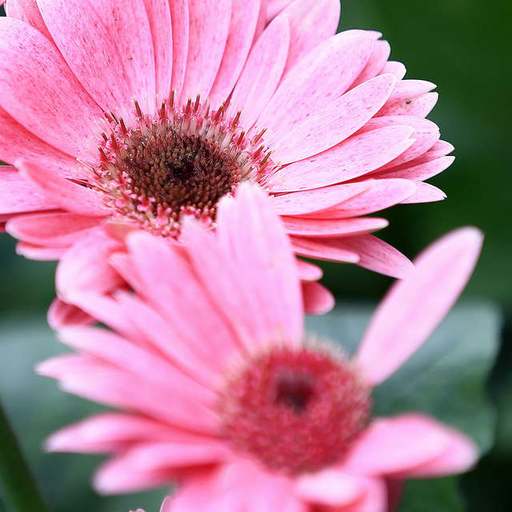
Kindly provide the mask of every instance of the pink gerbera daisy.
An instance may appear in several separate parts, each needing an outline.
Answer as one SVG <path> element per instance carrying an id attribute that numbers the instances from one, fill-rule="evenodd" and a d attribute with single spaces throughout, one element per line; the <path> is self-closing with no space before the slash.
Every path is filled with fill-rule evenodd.
<path id="1" fill-rule="evenodd" d="M 77 287 L 108 293 L 122 285 L 122 279 L 109 264 L 109 253 L 119 250 L 127 230 L 142 229 L 172 241 L 180 239 L 183 214 L 191 214 L 208 226 L 215 226 L 219 198 L 232 195 L 242 181 L 257 182 L 270 194 L 298 255 L 353 263 L 399 278 L 411 267 L 406 257 L 369 233 L 387 226 L 385 219 L 366 216 L 398 203 L 440 200 L 444 193 L 422 181 L 445 169 L 452 161 L 450 144 L 440 141 L 437 125 L 425 119 L 437 100 L 433 83 L 404 79 L 405 66 L 388 60 L 391 47 L 374 31 L 351 30 L 337 34 L 340 0 L 267 1 L 263 0 L 95 0 L 7 0 L 7 17 L 0 20 L 0 159 L 15 166 L 0 170 L 0 222 L 7 222 L 7 231 L 19 239 L 18 252 L 33 259 L 62 259 L 63 270 L 57 276 L 58 293 L 65 299 Z M 320 311 L 333 303 L 317 285 L 306 285 L 309 308 Z M 312 282 L 321 275 L 317 268 L 301 262 L 301 278 Z M 66 313 L 56 305 L 54 319 Z"/>
<path id="2" fill-rule="evenodd" d="M 380 419 L 372 416 L 372 389 L 386 379 L 420 346 L 454 303 L 471 273 L 480 251 L 482 236 L 475 228 L 464 228 L 449 235 L 421 255 L 414 271 L 394 286 L 373 317 L 356 355 L 351 359 L 328 342 L 304 334 L 301 290 L 290 242 L 266 195 L 252 185 L 242 184 L 233 198 L 223 198 L 219 203 L 216 235 L 192 219 L 184 219 L 183 245 L 169 245 L 162 239 L 138 231 L 127 236 L 128 252 L 114 255 L 113 264 L 136 292 L 118 292 L 114 298 L 82 294 L 79 305 L 112 329 L 79 326 L 60 331 L 59 339 L 79 352 L 44 361 L 37 369 L 41 374 L 58 379 L 63 390 L 124 410 L 101 414 L 55 433 L 48 442 L 48 450 L 113 454 L 96 475 L 95 487 L 103 493 L 119 493 L 154 487 L 176 479 L 182 486 L 175 503 L 176 510 L 241 510 L 275 510 L 306 511 L 328 506 L 346 511 L 385 510 L 386 480 L 452 474 L 468 469 L 476 459 L 476 447 L 466 436 L 423 415 L 411 413 Z"/>

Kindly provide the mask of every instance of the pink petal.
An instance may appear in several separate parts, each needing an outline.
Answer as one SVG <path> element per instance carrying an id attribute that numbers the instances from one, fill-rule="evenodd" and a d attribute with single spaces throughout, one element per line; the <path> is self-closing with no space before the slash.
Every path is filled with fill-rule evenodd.
<path id="1" fill-rule="evenodd" d="M 6 5 L 5 9 L 8 16 L 14 18 L 24 21 L 35 28 L 49 39 L 51 40 L 51 37 L 43 20 L 37 4 L 37 0 L 9 0 Z"/>
<path id="2" fill-rule="evenodd" d="M 298 0 L 291 3 L 283 12 L 289 20 L 291 29 L 290 50 L 286 66 L 287 70 L 291 69 L 302 58 L 322 42 L 335 34 L 338 26 L 340 15 L 340 4 L 339 0 Z"/>
<path id="3" fill-rule="evenodd" d="M 268 0 L 267 4 L 267 18 L 269 21 L 275 17 L 281 12 L 290 4 L 296 0 Z"/>
<path id="4" fill-rule="evenodd" d="M 408 115 L 412 116 L 417 115 L 416 110 L 421 111 L 427 107 L 426 116 L 437 101 L 437 93 L 433 96 L 429 96 L 425 104 L 423 99 L 418 103 L 418 98 L 424 98 L 430 91 L 436 87 L 435 84 L 426 81 L 418 80 L 403 80 L 398 82 L 395 89 L 383 108 L 379 111 L 378 116 L 389 115 Z M 433 104 L 431 98 L 435 98 Z"/>
<path id="5" fill-rule="evenodd" d="M 297 258 L 296 262 L 297 260 L 299 278 L 304 281 L 316 281 L 320 279 L 323 275 L 323 270 L 316 265 L 304 260 Z"/>
<path id="6" fill-rule="evenodd" d="M 38 138 L 21 125 L 12 119 L 12 117 L 0 107 L 0 154 L 3 160 L 10 163 L 14 163 L 20 158 L 37 161 L 41 166 L 54 168 L 59 175 L 77 178 L 85 176 L 87 171 L 78 164 L 76 160 Z"/>
<path id="7" fill-rule="evenodd" d="M 304 475 L 297 478 L 297 482 L 295 487 L 295 491 L 300 498 L 313 504 L 331 507 L 344 507 L 352 503 L 362 496 L 365 490 L 364 480 L 334 469 L 326 469 L 318 472 Z"/>
<path id="8" fill-rule="evenodd" d="M 219 313 L 215 306 L 216 298 L 209 296 L 206 288 L 198 277 L 189 261 L 163 240 L 145 233 L 134 233 L 128 237 L 127 242 L 132 260 L 142 288 L 138 289 L 139 294 L 146 295 L 147 299 L 160 314 L 169 321 L 164 323 L 155 318 L 149 324 L 163 324 L 161 330 L 156 330 L 152 340 L 160 344 L 165 344 L 165 337 L 169 335 L 169 327 L 165 327 L 166 323 L 171 324 L 176 344 L 183 345 L 180 349 L 169 344 L 168 350 L 161 348 L 165 353 L 169 350 L 177 352 L 183 362 L 190 357 L 184 355 L 191 350 L 196 354 L 201 355 L 204 362 L 209 360 L 212 366 L 222 364 L 239 346 L 239 342 L 229 327 L 229 320 Z M 145 308 L 141 314 L 156 316 Z M 134 317 L 134 322 L 145 321 L 144 317 Z M 222 271 L 223 267 L 218 267 L 216 274 L 227 273 Z M 192 367 L 200 365 L 192 359 L 192 364 L 186 366 Z M 204 343 L 204 339 L 209 339 L 208 347 Z M 195 321 L 199 317 L 203 318 L 201 322 Z"/>
<path id="9" fill-rule="evenodd" d="M 231 18 L 228 37 L 221 63 L 210 94 L 210 102 L 214 105 L 219 105 L 227 99 L 239 77 L 248 55 L 252 44 L 260 11 L 261 0 L 255 0 L 248 2 L 245 0 L 233 0 Z"/>
<path id="10" fill-rule="evenodd" d="M 329 240 L 325 239 L 331 245 L 336 245 L 341 249 L 351 251 L 359 257 L 357 264 L 362 267 L 382 274 L 397 278 L 403 278 L 411 271 L 413 267 L 411 262 L 400 252 L 385 242 L 371 235 L 365 235 L 352 238 L 342 238 Z"/>
<path id="11" fill-rule="evenodd" d="M 28 181 L 23 178 L 16 169 L 10 166 L 0 166 L 0 182 L 2 185 L 0 189 L 0 215 L 41 210 L 58 209 L 57 205 L 53 204 Z"/>
<path id="12" fill-rule="evenodd" d="M 402 80 L 404 77 L 406 73 L 406 69 L 403 63 L 394 61 L 390 61 L 388 62 L 387 62 L 383 69 L 381 73 L 390 73 L 396 76 L 398 80 Z"/>
<path id="13" fill-rule="evenodd" d="M 151 441 L 153 442 L 178 440 L 183 442 L 200 439 L 202 437 L 179 430 L 174 429 L 170 426 L 150 419 L 133 415 L 117 413 L 103 413 L 91 417 L 57 431 L 48 438 L 45 444 L 45 450 L 53 452 L 107 453 L 120 450 L 135 442 Z"/>
<path id="14" fill-rule="evenodd" d="M 321 106 L 328 105 L 345 92 L 365 65 L 371 53 L 374 42 L 373 34 L 362 31 L 354 31 L 343 32 L 326 40 L 303 58 L 290 70 L 260 117 L 257 123 L 260 128 L 268 128 L 272 133 L 271 137 L 267 137 L 267 143 L 273 142 L 279 135 L 283 135 L 297 124 L 305 120 L 310 113 L 316 110 Z"/>
<path id="15" fill-rule="evenodd" d="M 261 334 L 267 337 L 277 329 L 288 335 L 290 343 L 295 343 L 302 338 L 303 328 L 303 319 L 302 302 L 295 260 L 289 238 L 277 216 L 268 197 L 258 187 L 244 184 L 238 188 L 236 200 L 225 200 L 220 204 L 217 220 L 217 231 L 219 243 L 224 249 L 225 258 L 234 264 L 244 278 L 245 286 L 253 301 L 257 302 L 260 314 Z M 195 266 L 206 265 L 203 261 L 207 255 L 203 250 L 202 257 L 195 260 Z M 200 251 L 198 245 L 193 256 Z"/>
<path id="16" fill-rule="evenodd" d="M 387 180 L 375 180 L 370 188 L 355 197 L 349 199 L 331 208 L 325 212 L 319 212 L 316 216 L 320 217 L 344 219 L 368 214 L 380 211 L 402 202 L 403 202 L 415 193 L 417 186 L 414 182 L 408 180 L 398 179 L 391 179 Z"/>
<path id="17" fill-rule="evenodd" d="M 188 55 L 187 64 L 183 88 L 181 94 L 181 98 L 184 103 L 190 98 L 194 99 L 198 95 L 206 99 L 212 87 L 222 59 L 228 36 L 232 9 L 232 0 L 189 0 L 188 4 L 189 8 L 190 24 Z M 211 105 L 216 109 L 221 105 Z"/>
<path id="18" fill-rule="evenodd" d="M 422 203 L 440 201 L 446 199 L 446 195 L 443 191 L 436 187 L 427 183 L 420 182 L 416 184 L 416 189 L 414 193 L 410 196 L 401 202 L 403 204 Z"/>
<path id="19" fill-rule="evenodd" d="M 230 102 L 234 111 L 241 110 L 241 122 L 243 126 L 252 126 L 260 113 L 274 93 L 281 79 L 288 53 L 290 33 L 288 19 L 284 16 L 279 16 L 266 28 L 251 51 L 244 68 L 235 88 Z"/>
<path id="20" fill-rule="evenodd" d="M 348 92 L 327 106 L 314 110 L 306 119 L 299 123 L 278 141 L 276 141 L 274 158 L 282 163 L 288 163 L 307 158 L 330 148 L 349 137 L 369 121 L 386 100 L 393 88 L 396 80 L 392 75 L 382 75 L 364 83 Z"/>
<path id="21" fill-rule="evenodd" d="M 173 53 L 172 27 L 169 0 L 144 0 L 146 10 L 151 32 L 155 59 L 155 68 L 156 96 L 161 100 L 169 97 L 171 85 Z"/>
<path id="22" fill-rule="evenodd" d="M 74 305 L 65 302 L 58 298 L 55 298 L 52 302 L 47 314 L 48 323 L 52 329 L 59 329 L 65 327 L 69 327 L 89 325 L 96 323 L 96 319 L 91 316 Z"/>
<path id="23" fill-rule="evenodd" d="M 21 175 L 32 184 L 52 203 L 57 205 L 66 210 L 80 215 L 100 217 L 108 214 L 110 210 L 105 206 L 99 193 L 82 185 L 79 185 L 69 180 L 58 175 L 53 169 L 40 166 L 38 163 L 24 160 L 18 160 L 15 165 L 19 170 Z"/>
<path id="24" fill-rule="evenodd" d="M 410 138 L 414 131 L 408 126 L 395 126 L 370 131 L 354 135 L 343 142 L 324 152 L 316 155 L 308 159 L 295 162 L 278 170 L 275 174 L 266 180 L 266 184 L 275 192 L 299 190 L 322 187 L 356 178 L 375 170 L 396 158 L 410 147 L 415 140 Z"/>
<path id="25" fill-rule="evenodd" d="M 302 191 L 293 192 L 272 197 L 272 202 L 277 212 L 281 215 L 304 215 L 312 213 L 316 213 L 320 216 L 321 212 L 361 194 L 373 186 L 373 180 L 366 180 L 368 181 L 358 183 L 342 184 Z"/>
<path id="26" fill-rule="evenodd" d="M 305 281 L 301 281 L 304 304 L 304 309 L 307 314 L 321 315 L 326 313 L 333 309 L 335 305 L 335 299 L 331 292 L 324 286 L 317 282 Z"/>
<path id="27" fill-rule="evenodd" d="M 94 291 L 99 294 L 109 292 L 120 286 L 123 282 L 120 276 L 108 263 L 109 255 L 121 247 L 119 243 L 107 236 L 100 228 L 89 233 L 64 253 L 56 271 L 56 289 L 63 300 L 72 302 L 74 293 L 81 291 L 89 292 Z"/>
<path id="28" fill-rule="evenodd" d="M 391 47 L 387 41 L 376 41 L 374 47 L 373 51 L 366 65 L 352 86 L 352 88 L 380 74 L 383 70 L 391 51 Z"/>
<path id="29" fill-rule="evenodd" d="M 172 54 L 173 58 L 171 87 L 179 99 L 181 92 L 185 76 L 188 55 L 189 43 L 189 21 L 190 23 L 188 0 L 174 0 L 170 3 L 170 8 L 172 24 L 172 34 L 173 50 Z"/>
<path id="30" fill-rule="evenodd" d="M 294 217 L 283 217 L 282 219 L 288 233 L 295 236 L 316 237 L 351 236 L 364 234 L 384 228 L 389 224 L 386 219 L 376 218 L 327 219 L 302 218 Z"/>
<path id="31" fill-rule="evenodd" d="M 7 231 L 13 236 L 19 239 L 35 244 L 63 247 L 68 247 L 79 240 L 91 230 L 98 226 L 98 221 L 97 217 L 87 217 L 65 212 L 60 212 L 56 213 L 41 213 L 19 216 L 9 221 L 7 227 Z"/>
<path id="32" fill-rule="evenodd" d="M 349 473 L 370 476 L 378 476 L 399 473 L 435 458 L 443 453 L 449 442 L 444 432 L 437 428 L 432 420 L 426 416 L 409 414 L 386 419 L 375 420 L 359 437 L 343 461 L 341 469 Z"/>
<path id="33" fill-rule="evenodd" d="M 424 251 L 415 262 L 415 270 L 409 273 L 406 279 L 395 284 L 382 302 L 373 317 L 361 343 L 357 357 L 357 361 L 372 384 L 377 385 L 387 378 L 415 352 L 434 330 L 452 306 L 464 288 L 476 264 L 481 248 L 483 236 L 476 228 L 462 228 L 445 236 Z"/>
<path id="34" fill-rule="evenodd" d="M 315 238 L 293 237 L 292 235 L 291 239 L 294 250 L 296 254 L 315 259 L 320 259 L 329 261 L 353 263 L 358 263 L 360 258 L 358 254 L 348 248 L 336 238 Z"/>
<path id="35" fill-rule="evenodd" d="M 143 0 L 98 0 L 93 3 L 82 0 L 38 0 L 38 4 L 47 27 L 62 55 L 72 71 L 84 87 L 104 110 L 114 110 L 130 106 L 133 98 L 143 101 L 147 98 L 149 104 L 154 104 L 155 88 L 155 60 L 151 30 Z M 73 38 L 72 34 L 80 35 Z"/>
<path id="36" fill-rule="evenodd" d="M 0 58 L 2 62 L 0 88 L 1 106 L 19 123 L 42 140 L 55 147 L 72 155 L 81 155 L 85 142 L 95 130 L 95 122 L 102 114 L 98 106 L 85 91 L 71 71 L 54 45 L 44 36 L 35 29 L 15 18 L 3 17 L 0 22 L 2 36 L 0 40 Z"/>
<path id="37" fill-rule="evenodd" d="M 355 503 L 343 508 L 343 512 L 388 512 L 387 505 L 386 486 L 382 479 L 365 479 L 365 490 L 361 498 Z"/>
<path id="38" fill-rule="evenodd" d="M 36 260 L 46 261 L 47 260 L 57 260 L 61 258 L 66 251 L 66 248 L 47 247 L 43 247 L 36 245 L 24 242 L 19 242 L 16 247 L 16 253 L 29 259 Z"/>
<path id="39" fill-rule="evenodd" d="M 375 178 L 381 177 L 390 178 L 401 178 L 410 179 L 416 181 L 422 181 L 430 178 L 442 172 L 450 166 L 456 158 L 452 156 L 443 156 L 434 159 L 430 159 L 431 149 L 423 156 L 419 158 L 392 169 L 385 171 L 375 173 L 371 176 Z"/>

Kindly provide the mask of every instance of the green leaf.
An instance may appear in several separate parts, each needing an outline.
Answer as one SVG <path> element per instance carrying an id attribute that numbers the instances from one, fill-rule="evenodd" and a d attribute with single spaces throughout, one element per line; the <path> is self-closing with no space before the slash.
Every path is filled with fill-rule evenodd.
<path id="1" fill-rule="evenodd" d="M 486 379 L 493 365 L 499 344 L 501 317 L 496 307 L 488 302 L 460 305 L 453 310 L 429 339 L 393 376 L 375 390 L 374 395 L 375 402 L 374 414 L 385 416 L 410 411 L 421 411 L 432 415 L 438 419 L 467 433 L 477 442 L 482 454 L 491 448 L 494 438 L 496 414 L 485 392 Z M 354 353 L 370 316 L 371 309 L 354 306 L 342 306 L 326 317 L 308 319 L 308 329 L 340 342 L 349 353 Z M 439 510 L 450 512 L 464 510 L 457 496 L 456 479 L 451 478 L 408 483 L 401 510 L 408 512 Z"/>

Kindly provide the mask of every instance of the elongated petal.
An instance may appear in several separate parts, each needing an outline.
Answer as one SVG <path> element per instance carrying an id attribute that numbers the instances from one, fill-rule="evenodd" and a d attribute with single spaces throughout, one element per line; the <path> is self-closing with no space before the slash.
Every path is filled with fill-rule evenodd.
<path id="1" fill-rule="evenodd" d="M 307 281 L 301 282 L 304 302 L 304 309 L 307 314 L 312 314 L 319 315 L 324 314 L 333 309 L 335 302 L 334 297 L 330 291 L 320 283 Z"/>
<path id="2" fill-rule="evenodd" d="M 319 238 L 293 237 L 291 239 L 294 250 L 297 254 L 316 259 L 320 259 L 329 261 L 353 263 L 358 263 L 360 259 L 359 255 L 354 250 L 350 250 L 345 244 L 342 239 L 333 238 L 317 239 Z"/>
<path id="3" fill-rule="evenodd" d="M 188 55 L 187 64 L 181 97 L 184 102 L 190 98 L 194 99 L 198 94 L 203 98 L 207 97 L 215 80 L 222 59 L 228 36 L 232 7 L 232 0 L 188 0 L 190 21 Z M 216 109 L 221 105 L 211 105 Z"/>
<path id="4" fill-rule="evenodd" d="M 188 0 L 173 0 L 170 4 L 171 19 L 172 26 L 173 56 L 171 89 L 174 90 L 179 99 L 181 92 L 185 76 L 189 46 L 189 30 L 190 18 Z"/>
<path id="5" fill-rule="evenodd" d="M 389 223 L 386 219 L 376 218 L 367 218 L 363 217 L 359 218 L 341 219 L 322 219 L 289 217 L 283 217 L 283 221 L 288 233 L 295 236 L 316 237 L 351 236 L 359 235 L 372 232 L 386 227 Z"/>
<path id="6" fill-rule="evenodd" d="M 221 63 L 210 94 L 210 102 L 214 105 L 220 104 L 227 99 L 239 77 L 250 50 L 256 29 L 261 4 L 261 0 L 253 0 L 249 2 L 245 0 L 233 0 L 229 33 Z"/>
<path id="7" fill-rule="evenodd" d="M 480 252 L 483 238 L 481 233 L 474 228 L 462 228 L 451 233 L 442 238 L 421 254 L 415 262 L 415 270 L 410 272 L 404 280 L 395 284 L 380 305 L 365 333 L 357 355 L 357 361 L 371 383 L 377 385 L 388 377 L 416 351 L 438 325 L 452 306 L 464 288 L 474 268 Z"/>
<path id="8" fill-rule="evenodd" d="M 155 60 L 151 30 L 143 0 L 100 0 L 93 2 L 86 0 L 38 0 L 38 4 L 48 29 L 60 52 L 73 72 L 93 98 L 106 110 L 113 110 L 130 105 L 133 98 L 142 101 L 148 99 L 148 105 L 154 103 L 155 91 Z M 72 34 L 80 34 L 73 38 Z"/>
<path id="9" fill-rule="evenodd" d="M 35 28 L 44 35 L 50 39 L 52 39 L 43 20 L 36 0 L 9 0 L 5 6 L 7 15 L 14 18 L 24 21 Z"/>
<path id="10" fill-rule="evenodd" d="M 271 22 L 262 34 L 250 53 L 239 80 L 236 85 L 231 100 L 231 104 L 234 111 L 241 111 L 241 121 L 244 126 L 251 126 L 255 121 L 274 93 L 282 77 L 288 53 L 290 33 L 288 19 L 284 16 L 280 16 Z"/>
<path id="11" fill-rule="evenodd" d="M 57 297 L 52 302 L 48 310 L 47 317 L 48 323 L 52 329 L 59 329 L 63 327 L 80 326 L 90 325 L 96 323 L 96 319 L 91 316 L 79 308 L 72 304 L 66 303 Z"/>
<path id="12" fill-rule="evenodd" d="M 446 195 L 443 191 L 436 187 L 427 183 L 420 182 L 416 184 L 416 189 L 414 193 L 410 196 L 400 203 L 405 204 L 422 203 L 440 201 L 446 199 Z"/>
<path id="13" fill-rule="evenodd" d="M 109 211 L 104 205 L 98 192 L 73 182 L 60 176 L 56 172 L 49 168 L 44 168 L 37 163 L 31 161 L 20 160 L 15 163 L 22 176 L 37 188 L 51 203 L 55 204 L 68 211 L 81 215 L 95 217 L 100 217 L 108 215 Z"/>
<path id="14" fill-rule="evenodd" d="M 392 75 L 381 75 L 356 87 L 325 107 L 312 111 L 308 117 L 291 129 L 276 142 L 274 158 L 282 163 L 288 163 L 304 159 L 333 147 L 353 134 L 367 122 L 385 102 L 391 92 L 396 80 Z"/>
<path id="15" fill-rule="evenodd" d="M 72 155 L 80 155 L 85 142 L 95 130 L 95 122 L 102 114 L 98 106 L 85 91 L 53 44 L 37 30 L 14 18 L 2 17 L 0 21 L 0 58 L 2 65 L 0 72 L 0 106 L 18 122 L 42 140 L 55 147 Z"/>

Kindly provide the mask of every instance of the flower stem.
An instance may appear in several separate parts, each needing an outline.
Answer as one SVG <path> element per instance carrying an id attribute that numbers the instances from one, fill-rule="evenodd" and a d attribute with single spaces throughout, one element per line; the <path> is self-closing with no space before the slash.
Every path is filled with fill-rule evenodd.
<path id="1" fill-rule="evenodd" d="M 41 496 L 29 467 L 24 458 L 17 440 L 1 404 L 0 405 L 0 486 L 7 509 L 11 512 L 47 512 L 48 510 Z"/>

